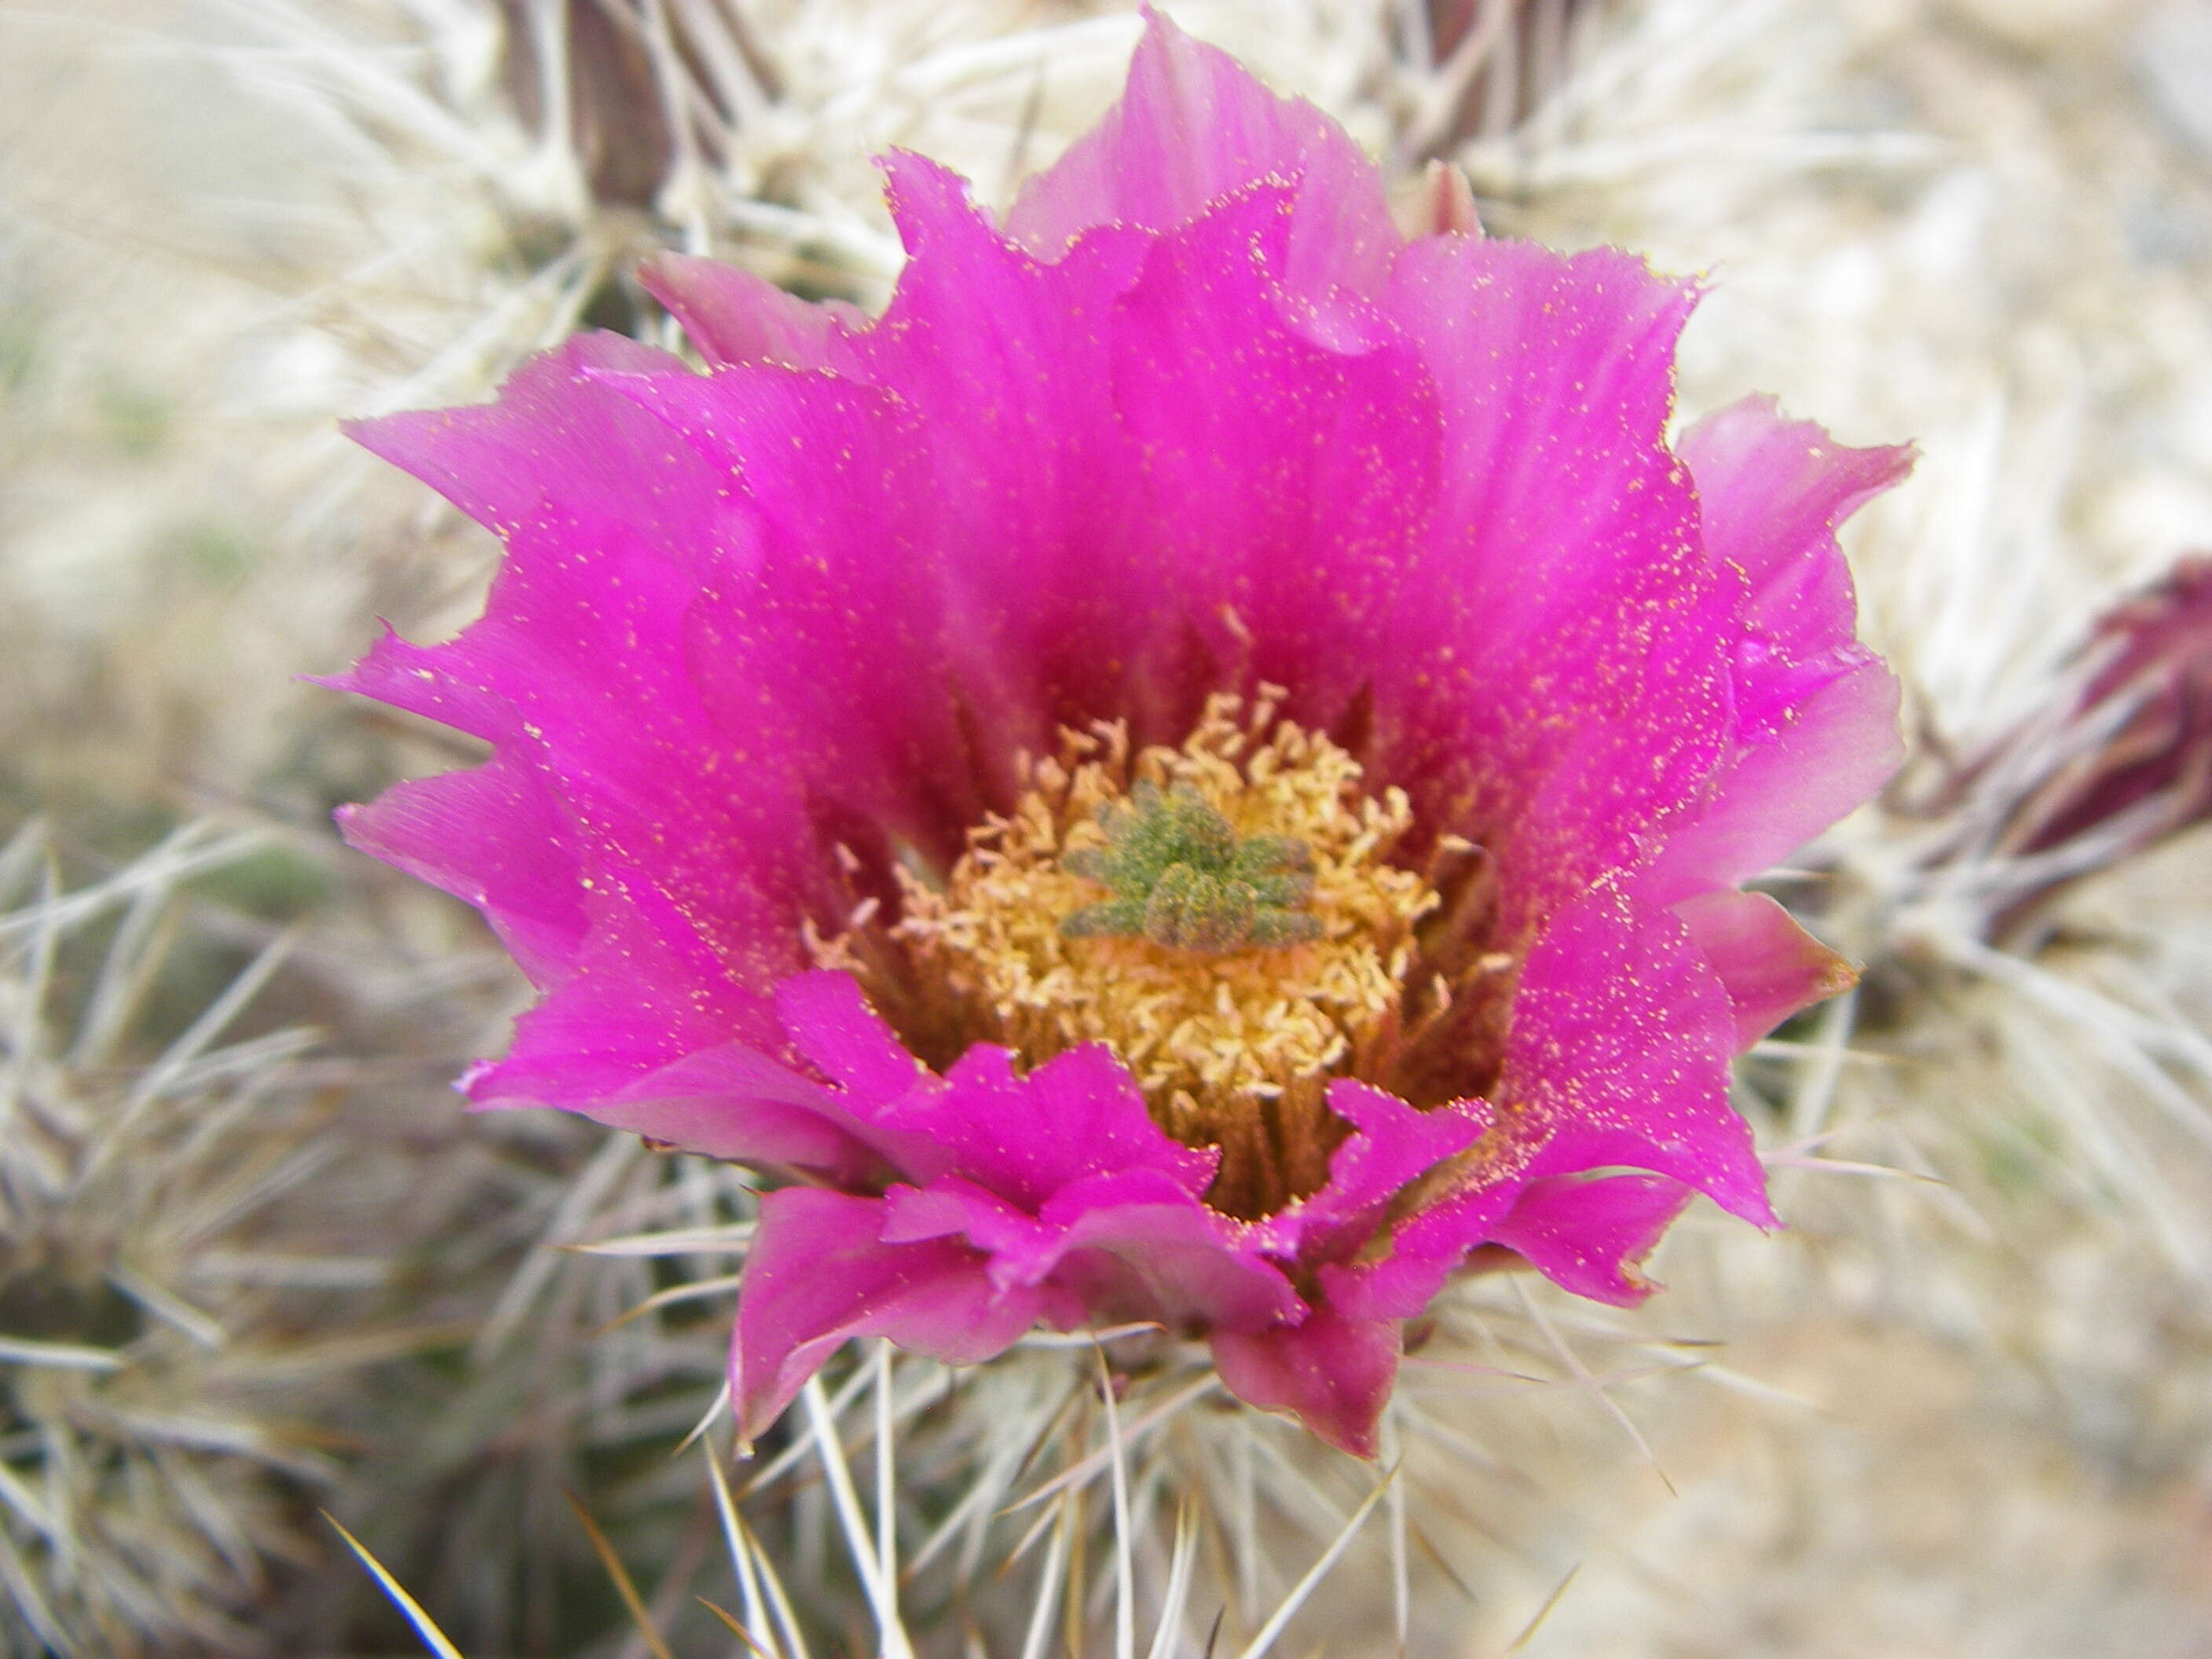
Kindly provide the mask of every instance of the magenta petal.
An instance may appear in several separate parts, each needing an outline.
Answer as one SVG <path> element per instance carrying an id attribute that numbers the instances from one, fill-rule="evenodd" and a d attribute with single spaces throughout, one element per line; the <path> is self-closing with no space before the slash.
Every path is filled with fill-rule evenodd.
<path id="1" fill-rule="evenodd" d="M 1396 1097 L 1356 1081 L 1340 1079 L 1328 1085 L 1329 1108 L 1355 1129 L 1331 1157 L 1328 1182 L 1322 1189 L 1261 1226 L 1261 1231 L 1279 1238 L 1286 1255 L 1325 1255 L 1370 1233 L 1381 1206 L 1409 1182 L 1474 1144 L 1492 1120 L 1488 1106 L 1479 1100 L 1455 1102 L 1424 1112 Z"/>
<path id="2" fill-rule="evenodd" d="M 1709 1194 L 1726 1210 L 1762 1225 L 1776 1225 L 1748 1125 L 1729 1105 L 1730 1061 L 1737 1046 L 1737 1016 L 1726 988 L 1696 946 L 1680 919 L 1601 888 L 1556 915 L 1529 952 L 1516 1001 L 1499 1092 L 1510 1121 L 1518 1107 L 1543 1140 L 1523 1173 L 1532 1177 L 1624 1166 L 1662 1173 Z"/>
<path id="3" fill-rule="evenodd" d="M 907 1102 L 934 1100 L 945 1091 L 945 1084 L 908 1049 L 870 1006 L 855 981 L 845 973 L 817 970 L 787 979 L 775 989 L 775 1011 L 795 1048 L 837 1086 L 841 1109 L 855 1134 L 907 1179 L 926 1182 L 950 1170 L 957 1161 L 957 1153 L 927 1131 L 901 1124 L 896 1109 Z"/>
<path id="4" fill-rule="evenodd" d="M 1347 1318 L 1371 1320 L 1405 1319 L 1419 1314 L 1475 1246 L 1490 1239 L 1497 1224 L 1510 1210 L 1523 1183 L 1518 1174 L 1482 1181 L 1429 1206 L 1398 1226 L 1387 1253 L 1376 1261 L 1322 1265 L 1317 1275 L 1328 1303 Z"/>
<path id="5" fill-rule="evenodd" d="M 1899 722 L 1899 686 L 1884 663 L 1870 658 L 1847 668 L 1788 710 L 1773 741 L 1747 746 L 1726 771 L 1715 803 L 1674 830 L 1642 884 L 1646 896 L 1663 902 L 1765 871 L 1869 797 L 1895 769 L 1903 753 Z"/>
<path id="6" fill-rule="evenodd" d="M 797 803 L 772 771 L 757 767 L 743 793 L 695 787 L 729 766 L 732 744 L 702 708 L 682 668 L 682 620 L 695 592 L 690 577 L 621 524 L 579 520 L 519 531 L 483 618 L 452 643 L 424 649 L 387 638 L 355 672 L 355 689 L 462 725 L 497 745 L 491 764 L 454 779 L 408 786 L 348 821 L 348 833 L 483 908 L 549 999 L 520 1024 L 513 1053 L 471 1078 L 471 1095 L 483 1103 L 541 1103 L 627 1117 L 612 1104 L 685 1055 L 740 1040 L 781 1046 L 763 991 L 796 964 L 792 928 L 805 877 L 792 863 Z"/>
<path id="7" fill-rule="evenodd" d="M 851 1094 L 865 1103 L 872 1115 L 881 1107 L 935 1083 L 927 1066 L 907 1049 L 872 1008 L 851 975 L 839 972 L 819 970 L 795 975 L 776 987 L 775 1002 L 779 1017 L 805 1057 Z"/>
<path id="8" fill-rule="evenodd" d="M 399 783 L 370 805 L 342 808 L 336 817 L 346 842 L 475 906 L 484 915 L 526 975 L 538 983 L 556 982 L 572 969 L 583 946 L 586 925 L 573 827 L 540 772 L 501 757 L 478 768 Z"/>
<path id="9" fill-rule="evenodd" d="M 1062 1279 L 1083 1289 L 1087 1304 L 1132 1317 L 1157 1318 L 1173 1326 L 1195 1322 L 1217 1329 L 1253 1329 L 1301 1316 L 1304 1305 L 1296 1290 L 1236 1224 L 1171 1187 L 1167 1178 L 1153 1171 L 1137 1170 L 1123 1175 L 1094 1177 L 1060 1194 L 1043 1212 L 1046 1221 L 1063 1230 L 1062 1247 L 1068 1254 Z"/>
<path id="10" fill-rule="evenodd" d="M 437 881 L 451 891 L 483 894 L 496 927 L 527 930 L 550 945 L 544 897 L 528 895 L 518 874 L 550 872 L 544 860 L 556 848 L 586 931 L 574 963 L 531 962 L 539 984 L 581 967 L 585 944 L 623 974 L 671 988 L 701 1013 L 741 1010 L 711 1041 L 748 1034 L 775 1042 L 757 999 L 799 963 L 793 928 L 817 858 L 807 843 L 803 801 L 789 776 L 706 708 L 687 665 L 687 625 L 702 577 L 689 560 L 713 561 L 712 548 L 661 549 L 629 521 L 570 514 L 534 521 L 515 531 L 483 617 L 450 643 L 422 648 L 387 637 L 353 673 L 351 688 L 419 713 L 454 721 L 496 744 L 498 795 L 479 790 L 476 804 L 502 816 L 452 838 L 443 854 Z M 701 780 L 743 776 L 743 788 L 702 787 Z M 520 907 L 511 925 L 497 907 Z"/>
<path id="11" fill-rule="evenodd" d="M 1858 975 L 1850 963 L 1805 932 L 1775 900 L 1765 895 L 1722 890 L 1688 899 L 1674 907 L 1695 945 L 1726 986 L 1736 1015 L 1738 1048 L 1748 1048 L 1796 1012 L 1850 988 Z"/>
<path id="12" fill-rule="evenodd" d="M 526 363 L 504 384 L 495 404 L 443 410 L 410 412 L 349 423 L 347 435 L 436 489 L 470 516 L 502 535 L 543 519 L 544 506 L 619 516 L 635 532 L 663 549 L 705 552 L 722 544 L 728 520 L 717 480 L 698 459 L 670 445 L 653 418 L 590 380 L 594 371 L 639 374 L 685 372 L 680 360 L 618 335 L 582 334 Z"/>
<path id="13" fill-rule="evenodd" d="M 1279 1327 L 1254 1334 L 1216 1333 L 1212 1346 L 1218 1374 L 1230 1391 L 1256 1408 L 1289 1413 L 1323 1440 L 1356 1456 L 1370 1459 L 1376 1455 L 1378 1420 L 1395 1376 L 1400 1354 L 1400 1329 L 1395 1322 L 1346 1319 L 1322 1306 L 1300 1325 Z"/>
<path id="14" fill-rule="evenodd" d="M 1684 434 L 1676 447 L 1696 481 L 1707 547 L 1745 570 L 1752 588 L 1747 619 L 1800 664 L 1852 644 L 1856 608 L 1850 574 L 1835 545 L 1834 529 L 1873 497 L 1896 485 L 1910 472 L 1917 454 L 1911 446 L 1856 448 L 1839 444 L 1815 422 L 1787 420 L 1771 396 L 1746 398 L 1701 420 Z"/>
<path id="15" fill-rule="evenodd" d="M 960 1238 L 986 1255 L 992 1282 L 1000 1287 L 1037 1284 L 1048 1276 L 1061 1253 L 1053 1231 L 1002 1198 L 957 1176 L 941 1176 L 925 1188 L 896 1185 L 886 1191 L 882 1243 L 899 1245 L 933 1239 Z"/>
<path id="16" fill-rule="evenodd" d="M 1715 413 L 1686 433 L 1679 448 L 1696 482 L 1707 550 L 1745 571 L 1750 587 L 1736 668 L 1738 716 L 1744 748 L 1714 804 L 1674 832 L 1647 888 L 1660 902 L 1735 881 L 1767 867 L 1869 796 L 1893 771 L 1901 756 L 1895 678 L 1855 637 L 1856 605 L 1850 574 L 1835 542 L 1834 527 L 1866 501 L 1904 478 L 1915 459 L 1910 447 L 1853 448 L 1838 444 L 1816 424 L 1784 420 L 1771 398 L 1753 397 Z"/>
<path id="17" fill-rule="evenodd" d="M 1029 1213 L 1084 1178 L 1147 1171 L 1183 1201 L 1195 1206 L 1218 1157 L 1179 1146 L 1152 1124 L 1132 1078 L 1103 1046 L 1087 1046 L 1059 1056 L 1026 1078 L 1016 1078 L 1006 1050 L 979 1044 L 940 1079 L 904 1046 L 847 973 L 817 970 L 793 976 L 775 988 L 776 1012 L 799 1052 L 839 1087 L 836 1098 L 860 1137 L 918 1183 L 954 1172 Z"/>
<path id="18" fill-rule="evenodd" d="M 983 1255 L 991 1282 L 1000 1288 L 1052 1283 L 1075 1291 L 1094 1315 L 1251 1330 L 1304 1316 L 1304 1305 L 1280 1272 L 1237 1237 L 1237 1229 L 1157 1170 L 1137 1170 L 1088 1178 L 1065 1189 L 1035 1216 L 961 1176 L 941 1176 L 924 1188 L 896 1187 L 889 1193 L 883 1240 L 890 1244 L 956 1237 Z"/>
<path id="19" fill-rule="evenodd" d="M 1265 1258 L 1258 1234 L 1207 1209 L 1200 1197 L 1217 1156 L 1178 1146 L 1152 1125 L 1130 1076 L 1102 1047 L 1079 1048 L 1018 1079 L 1003 1050 L 979 1046 L 939 1079 L 921 1066 L 874 1012 L 848 975 L 821 971 L 796 976 L 777 988 L 777 1006 L 796 1045 L 841 1088 L 836 1097 L 859 1139 L 917 1184 L 895 1193 L 883 1237 L 901 1243 L 958 1236 L 988 1261 L 992 1282 L 1005 1286 L 1054 1282 L 1080 1288 L 1086 1304 L 1126 1316 L 1250 1327 L 1298 1316 L 1303 1307 L 1286 1279 Z"/>
<path id="20" fill-rule="evenodd" d="M 1492 1241 L 1516 1250 L 1552 1280 L 1576 1294 L 1620 1305 L 1633 1305 L 1655 1288 L 1636 1268 L 1692 1196 L 1689 1188 L 1661 1176 L 1623 1176 L 1589 1180 L 1558 1176 L 1532 1182 L 1492 1233 Z"/>
<path id="21" fill-rule="evenodd" d="M 610 860 L 595 864 L 599 886 L 587 905 L 592 931 L 570 973 L 519 1021 L 509 1055 L 477 1079 L 471 1091 L 477 1100 L 526 1098 L 584 1110 L 595 1096 L 620 1093 L 653 1073 L 688 1055 L 737 1041 L 769 1050 L 782 1047 L 769 1000 L 748 988 L 733 965 L 735 957 L 702 935 L 681 897 L 641 880 L 620 891 L 622 866 Z"/>
<path id="22" fill-rule="evenodd" d="M 1705 556 L 1689 477 L 1664 444 L 1673 398 L 1672 351 L 1697 293 L 1613 249 L 1565 257 L 1528 244 L 1443 236 L 1411 246 L 1399 258 L 1383 307 L 1425 360 L 1439 399 L 1444 447 L 1434 527 L 1373 662 L 1381 769 L 1407 789 L 1419 815 L 1466 825 L 1498 861 L 1504 933 L 1513 938 L 1606 873 L 1641 862 L 1659 824 L 1700 793 L 1732 749 L 1732 658 L 1741 631 L 1742 577 Z"/>
<path id="23" fill-rule="evenodd" d="M 744 1032 L 767 1010 L 735 988 L 721 987 L 709 998 L 688 997 L 680 983 L 607 966 L 599 945 L 586 953 L 586 966 L 557 986 L 517 1020 L 513 1044 L 505 1058 L 471 1068 L 465 1085 L 472 1102 L 488 1107 L 549 1105 L 593 1115 L 620 1102 L 654 1098 L 666 1069 L 731 1043 L 731 1032 Z"/>
<path id="24" fill-rule="evenodd" d="M 786 291 L 747 270 L 717 260 L 670 252 L 661 254 L 638 267 L 639 283 L 675 316 L 688 338 L 710 364 L 720 366 L 760 362 L 781 363 L 794 368 L 824 368 L 831 366 L 835 330 L 866 321 L 857 309 L 841 302 L 811 303 Z"/>
<path id="25" fill-rule="evenodd" d="M 855 1336 L 877 1335 L 949 1364 L 974 1364 L 1005 1350 L 1045 1312 L 1049 1300 L 1038 1291 L 1019 1287 L 1003 1292 L 990 1285 L 979 1253 L 948 1240 L 890 1245 L 879 1243 L 884 1201 L 797 1187 L 765 1195 L 743 1277 L 732 1364 L 740 1435 L 748 1443 L 769 1426 L 837 1347 Z"/>
<path id="26" fill-rule="evenodd" d="M 921 158 L 896 151 L 884 163 L 889 204 L 910 256 L 882 323 L 848 340 L 849 372 L 884 387 L 913 417 L 908 434 L 934 497 L 934 538 L 913 556 L 943 575 L 938 595 L 951 644 L 933 672 L 961 685 L 975 741 L 992 750 L 1048 748 L 1054 721 L 1115 704 L 1138 644 L 1158 627 L 1158 582 L 1129 556 L 1148 545 L 1145 527 L 1130 524 L 1128 506 L 1139 459 L 1121 428 L 1111 395 L 1109 319 L 1144 263 L 1149 240 L 1136 231 L 1092 234 L 1067 258 L 1047 265 L 1012 245 L 969 198 L 965 180 Z M 909 490 L 899 506 L 907 534 L 920 517 Z"/>
<path id="27" fill-rule="evenodd" d="M 1317 726 L 1337 720 L 1374 676 L 1374 641 L 1398 601 L 1407 563 L 1433 511 L 1442 439 L 1434 391 L 1417 356 L 1375 319 L 1376 344 L 1352 346 L 1316 337 L 1273 283 L 1291 224 L 1290 199 L 1280 189 L 1258 188 L 1224 203 L 1180 234 L 1158 244 L 1140 280 L 1122 300 L 1113 335 L 1113 395 L 1125 429 L 1145 457 L 1134 501 L 1147 530 L 1138 556 L 1155 595 L 1173 595 L 1171 613 L 1152 600 L 1151 640 L 1133 661 L 1132 697 L 1150 698 L 1159 685 L 1189 683 L 1159 727 L 1186 730 L 1205 694 L 1244 673 L 1293 688 L 1292 713 Z M 1191 637 L 1209 641 L 1212 659 L 1186 667 Z"/>
<path id="28" fill-rule="evenodd" d="M 730 1043 L 697 1052 L 611 1085 L 579 1109 L 595 1121 L 691 1152 L 761 1167 L 803 1170 L 826 1179 L 850 1183 L 880 1173 L 884 1161 L 829 1091 L 743 1044 Z M 501 1103 L 489 1096 L 497 1086 L 513 1086 L 516 1072 L 505 1064 L 484 1068 L 470 1091 L 480 1105 Z"/>
<path id="29" fill-rule="evenodd" d="M 1195 1201 L 1218 1167 L 1219 1154 L 1182 1146 L 1153 1123 L 1133 1077 L 1103 1045 L 1091 1044 L 1062 1054 L 1023 1078 L 1015 1077 L 1008 1051 L 988 1044 L 974 1047 L 947 1073 L 943 1091 L 908 1101 L 883 1116 L 885 1126 L 925 1135 L 944 1149 L 960 1172 L 1033 1211 L 1073 1184 L 1086 1179 L 1146 1170 L 1164 1178 L 1172 1190 Z"/>
<path id="30" fill-rule="evenodd" d="M 969 528 L 953 523 L 927 437 L 896 390 L 765 364 L 741 364 L 708 375 L 602 374 L 594 383 L 662 424 L 661 444 L 708 469 L 732 516 L 747 526 L 754 554 L 744 568 L 697 586 L 682 658 L 704 703 L 728 729 L 763 732 L 759 750 L 858 820 L 914 841 L 943 863 L 957 856 L 963 832 L 1010 781 L 1012 751 L 996 724 L 1002 684 L 997 634 L 959 602 L 966 583 L 953 556 Z M 914 695 L 922 684 L 940 688 L 933 696 Z M 1033 720 L 1012 729 L 1036 736 Z"/>
<path id="31" fill-rule="evenodd" d="M 482 618 L 458 640 L 444 646 L 420 647 L 409 642 L 386 626 L 378 640 L 347 672 L 323 679 L 319 683 L 397 707 L 493 744 L 514 739 L 522 728 L 511 696 L 495 685 L 500 676 L 483 672 L 465 641 L 507 629 L 489 628 Z M 501 599 L 510 597 L 516 584 L 503 593 L 495 581 L 494 593 Z M 539 544 L 532 538 L 525 545 L 535 551 Z"/>
<path id="32" fill-rule="evenodd" d="M 1008 235 L 1044 258 L 1058 258 L 1075 238 L 1095 227 L 1125 224 L 1164 232 L 1193 220 L 1222 198 L 1259 180 L 1297 185 L 1299 230 L 1292 250 L 1294 286 L 1316 294 L 1327 285 L 1367 292 L 1378 284 L 1401 239 L 1390 219 L 1377 168 L 1336 125 L 1307 102 L 1276 98 L 1225 53 L 1189 38 L 1158 12 L 1148 12 L 1146 33 L 1134 55 L 1123 98 L 1049 169 L 1027 182 L 1006 219 Z"/>

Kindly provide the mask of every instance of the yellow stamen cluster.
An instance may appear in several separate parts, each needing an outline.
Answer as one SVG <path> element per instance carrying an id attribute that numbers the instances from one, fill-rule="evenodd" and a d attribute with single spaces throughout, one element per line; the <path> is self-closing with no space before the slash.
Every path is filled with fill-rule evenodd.
<path id="1" fill-rule="evenodd" d="M 1163 1127 L 1189 1143 L 1233 1146 L 1258 1117 L 1320 1117 L 1320 1079 L 1358 1070 L 1363 1054 L 1395 1040 L 1418 920 L 1438 902 L 1421 876 L 1384 861 L 1412 820 L 1403 792 L 1363 793 L 1358 763 L 1327 738 L 1279 720 L 1267 692 L 1248 709 L 1236 696 L 1216 696 L 1184 744 L 1132 754 L 1120 727 L 1066 736 L 1061 755 L 1033 768 L 1032 787 L 1009 815 L 981 826 L 941 891 L 908 880 L 896 929 L 921 982 L 957 1001 L 969 1029 L 981 1026 L 1034 1063 L 1085 1042 L 1106 1042 L 1136 1076 Z M 1101 820 L 1145 783 L 1164 792 L 1192 789 L 1242 837 L 1291 837 L 1311 852 L 1312 890 L 1303 908 L 1320 923 L 1317 939 L 1219 952 L 1183 950 L 1139 937 L 1068 937 L 1062 921 L 1104 896 L 1101 886 L 1066 868 L 1068 854 L 1107 844 Z"/>

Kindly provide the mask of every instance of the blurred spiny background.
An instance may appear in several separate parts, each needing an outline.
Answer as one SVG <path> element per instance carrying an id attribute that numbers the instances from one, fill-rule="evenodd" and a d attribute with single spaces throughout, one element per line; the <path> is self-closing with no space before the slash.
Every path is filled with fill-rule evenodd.
<path id="1" fill-rule="evenodd" d="M 343 442 L 339 418 L 482 398 L 524 357 L 584 325 L 671 340 L 631 269 L 659 247 L 720 254 L 803 294 L 879 306 L 899 263 L 868 157 L 896 144 L 945 159 L 1000 204 L 1112 99 L 1139 22 L 1103 0 L 10 0 L 0 28 L 0 1652 L 122 1655 L 390 1654 L 421 1647 L 320 1511 L 344 1524 L 470 1656 L 744 1652 L 702 1601 L 754 1606 L 776 1651 L 887 1650 L 837 1528 L 830 1464 L 795 1438 L 733 1468 L 714 1408 L 747 1198 L 736 1176 L 539 1114 L 464 1119 L 447 1080 L 501 1042 L 525 988 L 469 912 L 337 845 L 330 809 L 474 756 L 428 728 L 301 682 L 345 665 L 386 617 L 412 638 L 442 636 L 473 615 L 496 552 L 489 538 Z M 1493 1656 L 2198 1656 L 2212 1653 L 2212 568 L 2191 552 L 2212 543 L 2212 4 L 2203 0 L 1180 0 L 1176 21 L 1341 119 L 1414 201 L 1433 162 L 1464 168 L 1492 234 L 1626 245 L 1712 283 L 1682 354 L 1683 417 L 1759 389 L 1856 444 L 1918 440 L 1919 473 L 1848 532 L 1871 635 L 1906 678 L 1913 759 L 1890 793 L 1773 878 L 1775 893 L 1869 968 L 1859 990 L 1761 1046 L 1741 1080 L 1791 1231 L 1772 1240 L 1694 1211 L 1653 1264 L 1668 1293 L 1622 1314 L 1498 1277 L 1466 1286 L 1410 1370 L 1387 1525 L 1301 1607 L 1280 1651 Z M 1077 1362 L 1041 1349 L 981 1379 L 860 1358 L 830 1381 L 859 1472 L 896 1420 L 895 1533 L 919 1652 L 1076 1650 L 1107 1601 L 1073 1589 L 1046 1628 L 988 1605 L 1040 1556 L 1080 1589 L 1087 1522 L 1063 1498 L 1050 1547 L 1017 1504 L 1097 1422 Z M 1191 1533 L 1200 1589 L 1159 1653 L 1238 1652 L 1371 1490 L 1370 1475 L 1270 1425 L 1212 1425 L 1184 1393 L 1125 1401 L 1153 1559 L 1183 1483 L 1218 1485 L 1235 1525 Z M 708 1461 L 735 1483 L 735 1560 Z"/>

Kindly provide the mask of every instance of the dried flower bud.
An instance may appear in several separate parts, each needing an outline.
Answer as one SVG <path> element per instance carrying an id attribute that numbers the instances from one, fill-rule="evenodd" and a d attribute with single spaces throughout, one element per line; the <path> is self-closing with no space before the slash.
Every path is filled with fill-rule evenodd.
<path id="1" fill-rule="evenodd" d="M 2212 815 L 2212 555 L 2184 556 L 2161 580 L 2100 617 L 2062 674 L 2047 702 L 1963 764 L 1917 811 L 1954 821 L 1921 860 L 1911 898 L 1965 909 L 1969 927 L 1984 940 L 2016 940 L 2035 927 L 2056 897 L 2075 882 L 2147 850 Z"/>

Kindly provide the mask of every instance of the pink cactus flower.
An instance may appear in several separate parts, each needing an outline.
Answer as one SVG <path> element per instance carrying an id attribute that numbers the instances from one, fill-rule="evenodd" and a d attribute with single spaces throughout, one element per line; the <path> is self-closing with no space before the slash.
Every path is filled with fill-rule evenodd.
<path id="1" fill-rule="evenodd" d="M 1402 1332 L 1479 1245 L 1503 1248 L 1579 1295 L 1630 1304 L 1650 1289 L 1636 1267 L 1693 1193 L 1760 1226 L 1774 1224 L 1748 1127 L 1727 1102 L 1731 1057 L 1851 974 L 1770 900 L 1736 887 L 1875 790 L 1898 758 L 1894 682 L 1854 635 L 1854 596 L 1832 528 L 1907 469 L 1906 451 L 1848 448 L 1753 398 L 1668 439 L 1674 345 L 1697 294 L 1614 249 L 1569 256 L 1475 234 L 1449 191 L 1427 234 L 1395 227 L 1376 169 L 1331 122 L 1152 15 L 1120 104 L 995 222 L 943 167 L 902 153 L 884 166 L 908 262 L 883 319 L 804 303 L 736 269 L 671 256 L 645 273 L 708 368 L 607 335 L 584 336 L 526 366 L 492 405 L 368 422 L 356 435 L 501 535 L 507 555 L 481 621 L 442 647 L 385 638 L 340 684 L 485 739 L 487 764 L 406 784 L 342 817 L 353 844 L 478 906 L 542 994 L 505 1054 L 464 1079 L 479 1106 L 548 1105 L 774 1175 L 740 1292 L 732 1373 L 742 1432 L 758 1433 L 842 1341 L 871 1334 L 956 1364 L 985 1360 L 1033 1328 L 1141 1318 L 1208 1340 L 1227 1389 L 1365 1455 L 1399 1362 Z"/>

